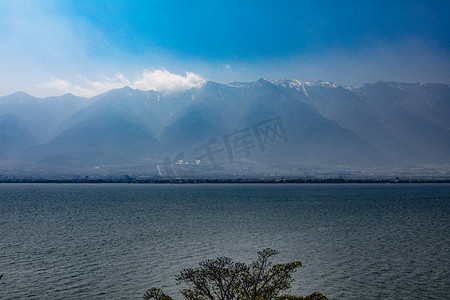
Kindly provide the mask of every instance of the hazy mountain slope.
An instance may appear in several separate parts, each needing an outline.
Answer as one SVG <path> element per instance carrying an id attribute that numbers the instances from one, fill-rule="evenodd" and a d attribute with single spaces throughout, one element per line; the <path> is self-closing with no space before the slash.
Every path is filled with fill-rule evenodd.
<path id="1" fill-rule="evenodd" d="M 27 128 L 25 124 L 20 121 L 16 116 L 7 114 L 7 115 L 0 116 L 0 151 L 2 159 L 8 159 L 17 158 L 24 150 L 36 145 L 37 141 Z"/>
<path id="2" fill-rule="evenodd" d="M 94 100 L 82 97 L 78 97 L 74 95 L 69 93 L 61 96 L 47 97 L 39 100 L 40 106 L 48 112 L 52 114 L 55 118 L 58 124 L 75 113 L 89 106 Z"/>
<path id="3" fill-rule="evenodd" d="M 445 129 L 450 129 L 450 86 L 443 84 L 406 83 L 386 82 L 380 81 L 374 84 L 366 84 L 361 87 L 360 91 L 363 96 L 371 99 L 371 102 L 367 102 L 373 107 L 383 110 L 383 106 L 393 107 L 388 103 L 390 102 L 398 108 L 411 114 L 422 120 L 432 123 Z"/>
<path id="4" fill-rule="evenodd" d="M 18 92 L 11 95 L 0 98 L 0 115 L 6 114 L 10 114 L 15 116 L 25 123 L 37 140 L 42 143 L 48 141 L 52 136 L 55 129 L 63 120 L 80 110 L 87 107 L 93 101 L 89 99 L 75 96 L 71 94 L 67 94 L 60 96 L 41 98 L 34 97 L 22 92 Z"/>
<path id="5" fill-rule="evenodd" d="M 39 98 L 34 97 L 22 92 L 17 92 L 8 96 L 0 97 L 0 116 L 7 114 L 17 117 L 30 131 L 32 135 L 36 138 L 38 142 L 45 142 L 49 140 L 51 130 L 57 126 L 57 119 L 52 114 L 42 107 Z"/>
<path id="6" fill-rule="evenodd" d="M 273 151 L 267 151 L 266 159 L 292 161 L 314 164 L 357 164 L 372 165 L 380 162 L 381 154 L 372 146 L 365 142 L 354 133 L 341 127 L 334 121 L 323 117 L 316 108 L 304 102 L 304 94 L 295 94 L 267 80 L 260 80 L 257 89 L 253 94 L 257 96 L 247 109 L 241 120 L 241 124 L 254 124 L 279 115 L 288 133 L 289 141 L 286 145 L 273 144 Z"/>
<path id="7" fill-rule="evenodd" d="M 157 92 L 151 91 L 146 92 L 125 87 L 126 88 L 112 90 L 108 92 L 93 98 L 93 103 L 84 109 L 77 112 L 69 117 L 60 124 L 56 130 L 57 134 L 69 129 L 79 123 L 89 122 L 94 124 L 98 114 L 112 114 L 119 115 L 124 120 L 142 125 L 153 136 L 158 137 L 164 129 L 164 123 L 159 115 L 155 113 L 155 103 L 158 103 L 159 95 Z"/>
<path id="8" fill-rule="evenodd" d="M 304 82 L 296 80 L 275 80 L 261 79 L 254 82 L 221 84 L 209 81 L 201 87 L 174 93 L 135 90 L 127 87 L 110 91 L 89 99 L 74 96 L 69 94 L 58 97 L 36 98 L 20 92 L 0 98 L 0 117 L 3 125 L 0 134 L 0 159 L 22 158 L 28 161 L 64 166 L 77 166 L 110 165 L 134 163 L 146 158 L 157 162 L 167 156 L 173 157 L 180 152 L 186 152 L 191 160 L 203 153 L 194 150 L 214 139 L 214 148 L 223 150 L 217 158 L 221 163 L 244 158 L 264 164 L 270 162 L 286 166 L 294 162 L 310 166 L 338 168 L 342 166 L 365 167 L 408 167 L 450 163 L 450 87 L 443 84 L 411 84 L 379 82 L 356 88 L 325 82 Z M 273 135 L 275 131 L 267 122 L 284 128 L 286 136 Z M 258 136 L 266 141 L 262 148 Z M 252 147 L 243 151 L 243 143 Z M 262 137 L 263 132 L 271 134 Z"/>
<path id="9" fill-rule="evenodd" d="M 421 161 L 438 162 L 450 162 L 450 156 L 448 155 L 450 147 L 450 130 L 440 126 L 440 124 L 446 125 L 445 111 L 449 115 L 449 100 L 446 101 L 442 98 L 435 101 L 427 97 L 419 98 L 418 94 L 425 93 L 422 89 L 423 85 L 417 84 L 403 84 L 379 82 L 375 84 L 367 84 L 361 87 L 360 91 L 360 96 L 367 106 L 373 113 L 378 115 L 381 124 L 392 132 L 398 138 L 406 141 L 416 149 L 422 153 Z M 441 110 L 444 112 L 432 112 L 428 109 L 423 109 L 433 102 L 437 110 Z M 412 95 L 411 90 L 419 90 Z M 436 119 L 432 117 L 436 115 Z"/>
<path id="10" fill-rule="evenodd" d="M 313 84 L 304 84 L 303 88 L 308 96 L 306 101 L 312 105 L 326 118 L 336 121 L 340 126 L 357 134 L 360 138 L 380 151 L 387 157 L 396 161 L 396 163 L 409 162 L 417 158 L 419 154 L 410 145 L 400 138 L 395 136 L 390 130 L 380 123 L 378 115 L 372 111 L 360 98 L 356 89 L 351 89 L 341 86 L 323 82 Z M 401 157 L 401 161 L 397 160 Z"/>
<path id="11" fill-rule="evenodd" d="M 176 154 L 180 152 L 192 152 L 206 142 L 211 138 L 218 137 L 226 133 L 225 129 L 222 122 L 220 122 L 220 115 L 212 108 L 205 105 L 191 105 L 174 123 L 166 127 L 160 138 L 160 142 L 167 154 Z"/>
<path id="12" fill-rule="evenodd" d="M 420 162 L 430 162 L 445 161 L 444 154 L 448 146 L 446 141 L 449 135 L 440 128 L 442 124 L 447 125 L 450 112 L 450 95 L 448 86 L 441 84 L 421 84 L 381 83 L 375 84 L 372 91 L 367 90 L 370 85 L 365 85 L 359 89 L 326 82 L 303 82 L 295 80 L 278 80 L 273 83 L 292 94 L 300 94 L 299 99 L 313 106 L 325 117 L 331 120 L 335 120 L 340 126 L 355 133 L 366 142 L 372 145 L 397 165 L 411 165 Z M 388 112 L 401 102 L 401 107 L 390 113 Z M 384 100 L 371 99 L 375 93 Z M 418 137 L 411 133 L 411 128 L 418 132 Z M 429 139 L 417 140 L 420 135 Z M 391 122 L 386 119 L 387 114 L 391 115 Z M 431 138 L 437 134 L 438 138 Z M 402 131 L 398 127 L 403 127 Z"/>
<path id="13" fill-rule="evenodd" d="M 313 107 L 299 99 L 299 95 L 291 93 L 275 85 L 269 80 L 262 79 L 252 83 L 236 83 L 225 85 L 210 82 L 200 89 L 195 89 L 176 95 L 176 103 L 183 103 L 186 108 L 177 110 L 173 118 L 173 123 L 167 126 L 160 140 L 167 153 L 187 152 L 202 146 L 212 139 L 218 140 L 213 147 L 223 148 L 226 138 L 232 139 L 233 130 L 240 130 L 279 116 L 286 127 L 289 139 L 289 143 L 277 141 L 268 145 L 264 151 L 252 150 L 250 159 L 269 161 L 300 162 L 311 164 L 357 164 L 372 165 L 380 162 L 381 154 L 372 146 L 360 139 L 357 135 L 350 131 L 342 128 L 335 122 L 325 118 Z M 219 158 L 226 159 L 227 154 L 223 150 Z M 235 158 L 247 158 L 246 154 L 242 153 Z M 253 136 L 252 147 L 256 146 L 255 136 Z M 250 129 L 242 135 L 252 134 Z"/>
<path id="14" fill-rule="evenodd" d="M 92 119 L 82 123 L 77 124 L 59 135 L 48 143 L 35 148 L 29 155 L 42 162 L 53 164 L 99 165 L 102 164 L 121 164 L 129 162 L 134 162 L 147 157 L 158 157 L 160 149 L 157 141 L 143 128 L 138 124 L 130 122 L 122 118 L 120 114 L 103 113 L 96 115 L 96 120 Z"/>

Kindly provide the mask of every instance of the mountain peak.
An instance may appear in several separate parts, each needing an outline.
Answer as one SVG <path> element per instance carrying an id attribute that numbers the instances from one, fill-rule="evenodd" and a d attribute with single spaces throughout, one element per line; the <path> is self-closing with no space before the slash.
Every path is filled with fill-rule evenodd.
<path id="1" fill-rule="evenodd" d="M 10 95 L 11 96 L 24 98 L 27 97 L 25 98 L 29 98 L 34 97 L 25 92 L 21 91 L 17 91 Z"/>
<path id="2" fill-rule="evenodd" d="M 52 96 L 44 98 L 45 99 L 55 99 L 60 100 L 77 99 L 86 99 L 85 97 L 77 96 L 69 92 L 69 93 L 64 94 L 60 96 Z"/>
<path id="3" fill-rule="evenodd" d="M 127 95 L 132 96 L 136 94 L 137 93 L 143 93 L 143 91 L 136 89 L 134 89 L 128 86 L 127 86 L 120 88 L 112 89 L 104 93 L 94 97 L 95 98 L 101 98 L 107 95 L 110 96 L 114 95 L 119 96 Z"/>
<path id="4" fill-rule="evenodd" d="M 21 103 L 23 104 L 28 102 L 30 100 L 35 99 L 37 98 L 26 93 L 21 91 L 19 91 L 12 93 L 12 94 L 1 97 L 0 98 L 1 99 L 3 99 L 7 101 L 11 101 Z"/>
<path id="5" fill-rule="evenodd" d="M 257 82 L 263 83 L 264 82 L 272 83 L 272 84 L 276 81 L 272 80 L 271 80 L 265 77 L 261 77 L 263 78 L 260 78 Z"/>
<path id="6" fill-rule="evenodd" d="M 132 91 L 136 90 L 128 86 L 125 86 L 121 88 L 118 88 L 110 90 L 111 91 L 122 91 L 129 92 L 127 91 Z"/>

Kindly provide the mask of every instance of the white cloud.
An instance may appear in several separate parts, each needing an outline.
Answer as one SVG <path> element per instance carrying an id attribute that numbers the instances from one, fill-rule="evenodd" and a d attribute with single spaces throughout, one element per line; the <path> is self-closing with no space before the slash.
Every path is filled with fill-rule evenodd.
<path id="1" fill-rule="evenodd" d="M 133 87 L 144 90 L 169 91 L 186 90 L 195 87 L 200 87 L 205 83 L 205 79 L 195 73 L 187 72 L 185 76 L 178 75 L 170 72 L 166 70 L 158 70 L 152 71 L 144 70 L 140 78 L 136 79 L 133 84 Z"/>
<path id="2" fill-rule="evenodd" d="M 51 80 L 40 85 L 39 86 L 39 87 L 53 89 L 61 90 L 61 91 L 65 90 L 69 90 L 73 89 L 72 84 L 67 81 L 60 79 L 56 78 L 52 78 Z"/>
<path id="3" fill-rule="evenodd" d="M 207 81 L 202 77 L 194 73 L 188 72 L 184 76 L 172 73 L 166 70 L 156 70 L 152 71 L 144 70 L 140 76 L 131 81 L 123 75 L 119 73 L 112 77 L 103 76 L 100 80 L 95 81 L 79 76 L 74 84 L 66 80 L 55 78 L 41 84 L 37 87 L 64 93 L 72 93 L 80 96 L 91 97 L 100 94 L 109 90 L 128 86 L 132 88 L 144 90 L 153 90 L 163 92 L 172 92 L 185 90 L 196 87 L 200 87 Z"/>
<path id="4" fill-rule="evenodd" d="M 61 79 L 57 78 L 53 78 L 47 82 L 41 83 L 38 87 L 46 89 L 50 89 L 55 90 L 59 92 L 66 93 L 72 93 L 76 95 L 90 97 L 107 91 L 113 89 L 131 85 L 129 81 L 120 73 L 113 77 L 109 77 L 103 76 L 100 81 L 93 81 L 83 77 L 79 75 L 76 83 L 72 83 L 66 80 Z"/>

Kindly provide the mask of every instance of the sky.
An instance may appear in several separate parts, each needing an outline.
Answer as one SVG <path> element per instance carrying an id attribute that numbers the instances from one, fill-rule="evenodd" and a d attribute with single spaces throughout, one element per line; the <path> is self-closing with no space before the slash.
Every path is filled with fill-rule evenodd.
<path id="1" fill-rule="evenodd" d="M 422 82 L 450 83 L 450 1 L 264 1 L 169 1 L 86 1 L 0 0 L 0 97 L 20 90 L 39 97 L 60 95 L 70 92 L 76 95 L 90 97 L 114 88 L 128 86 L 145 90 L 175 91 L 201 86 L 207 80 L 225 83 L 236 81 L 254 81 L 260 78 L 279 79 L 321 80 L 355 86 L 379 81 Z"/>

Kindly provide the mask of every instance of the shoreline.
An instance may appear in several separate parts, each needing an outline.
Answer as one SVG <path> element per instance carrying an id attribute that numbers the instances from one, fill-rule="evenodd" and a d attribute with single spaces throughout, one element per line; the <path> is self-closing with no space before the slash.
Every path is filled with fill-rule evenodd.
<path id="1" fill-rule="evenodd" d="M 341 179 L 337 178 L 317 179 L 266 179 L 253 179 L 249 178 L 227 179 L 185 179 L 177 178 L 175 179 L 150 179 L 146 180 L 138 179 L 130 179 L 126 180 L 116 179 L 69 179 L 65 180 L 55 179 L 18 179 L 0 180 L 0 184 L 10 184 L 33 183 L 40 184 L 44 183 L 69 184 L 112 184 L 116 183 L 125 184 L 428 184 L 446 184 L 450 183 L 450 179 Z"/>

